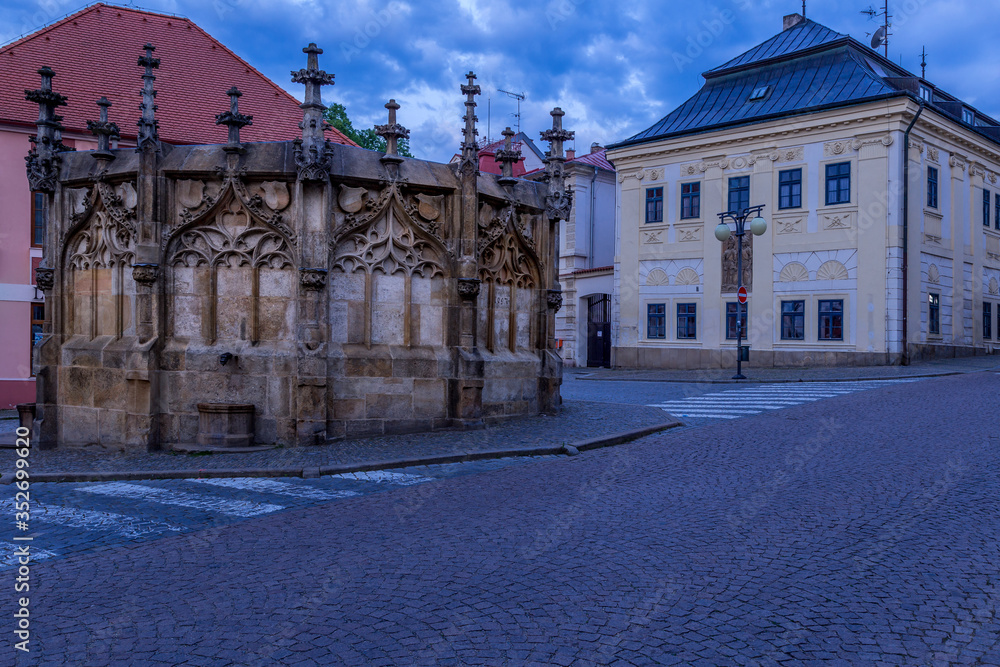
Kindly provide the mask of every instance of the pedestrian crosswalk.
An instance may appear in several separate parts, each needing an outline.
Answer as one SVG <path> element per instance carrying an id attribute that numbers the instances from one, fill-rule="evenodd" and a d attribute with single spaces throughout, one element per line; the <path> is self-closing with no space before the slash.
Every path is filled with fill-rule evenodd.
<path id="1" fill-rule="evenodd" d="M 693 419 L 734 419 L 798 405 L 826 398 L 883 387 L 898 383 L 912 382 L 916 379 L 880 380 L 840 382 L 805 382 L 752 385 L 652 404 L 651 407 L 658 407 L 678 417 Z"/>
<path id="2" fill-rule="evenodd" d="M 313 479 L 289 478 L 213 478 L 154 480 L 127 482 L 39 483 L 32 487 L 33 504 L 31 512 L 32 559 L 36 561 L 60 557 L 71 553 L 128 541 L 154 539 L 193 530 L 265 516 L 276 512 L 422 484 L 440 479 L 482 472 L 526 461 L 522 459 L 431 465 L 398 470 L 378 470 L 339 474 Z M 0 570 L 18 565 L 15 543 L 0 543 Z M 0 514 L 14 515 L 14 498 L 0 498 Z"/>

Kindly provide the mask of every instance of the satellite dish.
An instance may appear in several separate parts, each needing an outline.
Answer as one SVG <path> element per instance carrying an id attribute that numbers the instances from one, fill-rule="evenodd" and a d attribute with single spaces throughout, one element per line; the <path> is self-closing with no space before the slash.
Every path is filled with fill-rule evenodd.
<path id="1" fill-rule="evenodd" d="M 871 41 L 871 49 L 877 49 L 882 46 L 885 42 L 886 35 L 886 31 L 885 27 L 880 27 L 874 34 Z"/>

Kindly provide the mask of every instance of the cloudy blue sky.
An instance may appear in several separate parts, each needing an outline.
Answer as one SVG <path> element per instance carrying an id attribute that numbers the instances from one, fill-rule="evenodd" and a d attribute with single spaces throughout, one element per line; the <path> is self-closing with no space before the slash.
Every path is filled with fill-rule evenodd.
<path id="1" fill-rule="evenodd" d="M 491 99 L 492 136 L 515 122 L 516 102 L 496 89 L 525 93 L 520 127 L 534 137 L 551 122 L 547 112 L 557 105 L 566 110 L 565 126 L 576 131 L 578 149 L 620 140 L 648 127 L 697 91 L 702 81 L 700 74 L 779 32 L 783 14 L 801 11 L 801 0 L 616 1 L 600 0 L 142 0 L 138 7 L 187 16 L 300 99 L 302 88 L 289 82 L 289 71 L 305 65 L 300 48 L 312 40 L 325 49 L 320 66 L 336 75 L 336 86 L 324 90 L 325 100 L 342 102 L 358 128 L 384 121 L 383 103 L 392 96 L 402 105 L 398 120 L 411 129 L 411 146 L 417 156 L 445 161 L 457 150 L 463 110 L 459 87 L 467 70 L 475 70 L 484 93 L 479 112 L 483 136 L 487 127 L 487 93 Z M 1000 116 L 1000 50 L 996 45 L 1000 0 L 894 0 L 889 7 L 895 18 L 889 58 L 919 72 L 919 53 L 925 45 L 929 54 L 928 79 L 995 118 Z M 82 7 L 80 0 L 0 1 L 0 44 Z M 871 6 L 868 0 L 809 1 L 808 18 L 867 42 L 877 25 L 859 12 Z"/>

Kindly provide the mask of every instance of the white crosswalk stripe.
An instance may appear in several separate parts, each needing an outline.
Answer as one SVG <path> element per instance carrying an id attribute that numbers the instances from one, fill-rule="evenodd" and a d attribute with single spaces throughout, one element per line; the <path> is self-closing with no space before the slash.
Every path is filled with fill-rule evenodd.
<path id="1" fill-rule="evenodd" d="M 897 383 L 917 381 L 913 379 L 894 379 L 881 381 L 784 383 L 748 386 L 651 404 L 668 412 L 675 416 L 696 419 L 735 419 L 741 417 L 803 404 L 814 401 L 887 386 Z"/>
<path id="2" fill-rule="evenodd" d="M 59 555 L 52 551 L 33 547 L 30 542 L 22 541 L 23 542 L 9 543 L 0 551 L 0 568 L 13 567 L 19 565 L 24 557 L 19 555 L 19 549 L 24 546 L 28 545 L 30 560 L 29 564 L 38 561 L 53 557 Z"/>
<path id="3" fill-rule="evenodd" d="M 346 490 L 326 490 L 265 478 L 205 478 L 201 479 L 190 479 L 185 481 L 222 487 L 270 493 L 314 500 L 331 500 L 360 495 L 359 492 Z"/>
<path id="4" fill-rule="evenodd" d="M 347 473 L 330 476 L 335 479 L 342 479 L 373 482 L 380 483 L 388 483 L 400 485 L 409 485 L 422 483 L 432 481 L 432 478 L 411 474 L 380 470 L 372 471 Z"/>
<path id="5" fill-rule="evenodd" d="M 128 498 L 163 504 L 200 509 L 234 516 L 247 517 L 257 516 L 284 509 L 283 506 L 267 503 L 231 500 L 185 492 L 167 490 L 162 488 L 118 482 L 110 482 L 77 487 L 77 491 L 121 498 Z"/>
<path id="6" fill-rule="evenodd" d="M 127 538 L 132 538 L 150 534 L 181 531 L 180 527 L 161 522 L 145 520 L 138 525 L 135 518 L 111 512 L 97 511 L 52 505 L 41 505 L 36 503 L 31 512 L 31 520 L 47 524 L 54 524 L 69 527 L 112 532 Z M 0 502 L 0 511 L 13 512 L 14 502 L 11 498 Z"/>

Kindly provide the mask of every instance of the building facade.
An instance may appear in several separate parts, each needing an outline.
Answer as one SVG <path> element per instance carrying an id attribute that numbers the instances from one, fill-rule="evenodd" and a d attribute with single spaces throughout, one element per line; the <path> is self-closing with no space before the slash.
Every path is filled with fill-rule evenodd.
<path id="1" fill-rule="evenodd" d="M 559 277 L 564 297 L 563 307 L 556 315 L 556 335 L 563 362 L 570 366 L 611 366 L 611 309 L 613 285 L 616 195 L 617 185 L 614 168 L 605 158 L 605 150 L 595 144 L 587 155 L 576 155 L 571 152 L 565 166 L 566 176 L 574 194 L 573 205 L 568 219 L 561 223 Z"/>
<path id="2" fill-rule="evenodd" d="M 700 92 L 651 128 L 610 148 L 609 159 L 617 166 L 620 191 L 615 289 L 614 363 L 621 366 L 706 368 L 735 365 L 738 326 L 736 238 L 720 244 L 714 234 L 721 213 L 763 204 L 768 230 L 760 237 L 744 237 L 742 282 L 751 294 L 742 324 L 751 366 L 905 363 L 923 357 L 987 353 L 998 345 L 1000 260 L 1000 129 L 997 122 L 849 37 L 792 14 L 780 34 L 704 75 L 706 82 Z"/>
<path id="3" fill-rule="evenodd" d="M 34 285 L 34 268 L 40 263 L 48 213 L 43 195 L 31 191 L 24 176 L 24 156 L 35 133 L 38 107 L 25 99 L 25 90 L 38 87 L 38 68 L 45 64 L 61 75 L 57 82 L 69 100 L 59 109 L 63 119 L 62 145 L 83 152 L 97 147 L 86 121 L 94 117 L 96 100 L 105 95 L 112 103 L 110 119 L 124 118 L 139 100 L 133 64 L 115 56 L 132 52 L 146 42 L 184 56 L 165 63 L 159 71 L 159 117 L 163 121 L 162 140 L 175 144 L 226 142 L 226 130 L 213 124 L 222 92 L 234 85 L 247 95 L 243 105 L 254 121 L 243 133 L 249 141 L 292 140 L 299 134 L 300 102 L 186 18 L 97 3 L 0 48 L 0 203 L 0 323 L 0 348 L 5 352 L 0 359 L 0 409 L 35 400 L 35 380 L 31 364 L 32 345 L 41 335 L 41 323 L 45 316 L 44 294 Z M 121 135 L 115 146 L 135 146 L 135 124 L 121 122 Z M 336 143 L 353 145 L 352 141 L 335 130 L 329 136 Z M 87 76 L 67 77 L 68 72 L 86 72 Z"/>

